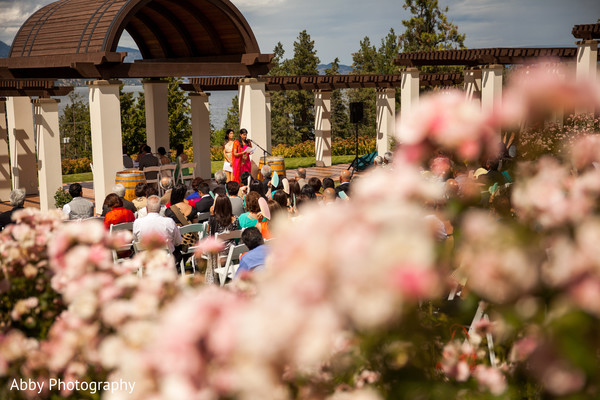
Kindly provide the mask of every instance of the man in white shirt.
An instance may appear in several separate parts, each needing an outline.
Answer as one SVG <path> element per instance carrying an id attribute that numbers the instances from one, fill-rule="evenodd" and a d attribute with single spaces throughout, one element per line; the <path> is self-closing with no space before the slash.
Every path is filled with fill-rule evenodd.
<path id="1" fill-rule="evenodd" d="M 133 233 L 135 241 L 141 241 L 144 235 L 151 233 L 156 233 L 164 237 L 170 252 L 175 256 L 176 262 L 181 258 L 180 252 L 177 248 L 182 244 L 182 238 L 178 227 L 171 218 L 161 216 L 159 213 L 161 209 L 160 198 L 154 194 L 147 199 L 147 206 L 148 214 L 144 217 L 136 219 L 133 225 Z"/>

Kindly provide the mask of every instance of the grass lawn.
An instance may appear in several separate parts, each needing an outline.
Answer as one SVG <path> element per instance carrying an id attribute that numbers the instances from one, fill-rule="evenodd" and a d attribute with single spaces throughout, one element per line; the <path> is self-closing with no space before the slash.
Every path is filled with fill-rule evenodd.
<path id="1" fill-rule="evenodd" d="M 296 169 L 302 167 L 306 168 L 315 166 L 315 161 L 314 157 L 299 157 L 297 158 L 286 158 L 284 162 L 285 162 L 286 169 Z M 63 175 L 63 183 L 68 183 L 89 181 L 93 180 L 91 171 L 86 173 L 83 173 L 67 175 Z M 337 164 L 350 163 L 354 159 L 355 155 L 345 155 L 343 156 L 332 156 L 332 164 Z M 211 170 L 213 174 L 218 170 L 222 169 L 223 161 L 211 161 Z"/>

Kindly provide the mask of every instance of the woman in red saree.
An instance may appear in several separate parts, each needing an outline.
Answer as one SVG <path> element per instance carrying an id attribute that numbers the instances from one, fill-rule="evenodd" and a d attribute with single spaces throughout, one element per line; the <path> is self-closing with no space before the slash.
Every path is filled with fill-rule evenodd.
<path id="1" fill-rule="evenodd" d="M 242 173 L 246 171 L 251 173 L 251 163 L 249 154 L 245 150 L 252 147 L 251 143 L 247 139 L 247 129 L 240 129 L 240 138 L 234 142 L 232 152 L 233 163 L 232 164 L 233 174 L 232 179 L 240 184 L 240 177 Z"/>

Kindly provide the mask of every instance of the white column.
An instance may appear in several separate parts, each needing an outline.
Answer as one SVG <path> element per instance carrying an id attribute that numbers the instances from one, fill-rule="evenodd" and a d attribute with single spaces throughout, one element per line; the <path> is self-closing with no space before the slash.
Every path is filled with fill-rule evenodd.
<path id="1" fill-rule="evenodd" d="M 34 115 L 38 160 L 38 169 L 40 196 L 40 210 L 44 212 L 49 210 L 55 208 L 54 197 L 55 192 L 63 186 L 62 176 L 60 142 L 59 125 L 58 106 L 59 100 L 53 99 L 36 99 L 31 101 L 34 105 Z"/>
<path id="2" fill-rule="evenodd" d="M 576 78 L 578 82 L 585 81 L 592 82 L 596 82 L 598 71 L 597 61 L 598 63 L 598 45 L 599 41 L 595 40 L 584 40 L 582 41 L 577 41 L 578 50 L 577 51 Z M 588 109 L 584 109 L 576 110 L 576 113 L 581 113 L 594 112 L 595 110 L 591 107 Z"/>
<path id="3" fill-rule="evenodd" d="M 169 148 L 168 99 L 168 82 L 160 79 L 143 80 L 145 103 L 146 127 L 147 143 L 156 154 L 158 147 L 164 147 L 168 154 Z"/>
<path id="4" fill-rule="evenodd" d="M 391 149 L 391 140 L 394 136 L 395 130 L 395 96 L 396 90 L 393 88 L 386 88 L 377 90 L 376 108 L 377 128 L 377 154 L 382 156 Z"/>
<path id="5" fill-rule="evenodd" d="M 331 127 L 331 91 L 315 91 L 315 151 L 316 167 L 332 166 L 331 153 L 332 148 Z"/>
<path id="6" fill-rule="evenodd" d="M 482 110 L 489 111 L 495 107 L 500 105 L 502 96 L 502 87 L 503 79 L 502 75 L 503 71 L 503 65 L 493 64 L 487 66 L 482 69 L 482 85 L 481 102 Z"/>
<path id="7" fill-rule="evenodd" d="M 464 72 L 464 88 L 466 100 L 475 102 L 480 105 L 481 103 L 481 96 L 482 74 L 481 70 L 477 68 L 470 69 L 466 69 Z"/>
<path id="8" fill-rule="evenodd" d="M 122 152 L 122 139 L 119 90 L 120 81 L 97 80 L 88 82 L 89 90 L 89 101 L 92 144 L 93 166 L 93 174 L 96 212 L 100 215 L 105 197 L 111 192 L 112 187 L 115 183 L 116 173 L 123 169 Z"/>
<path id="9" fill-rule="evenodd" d="M 266 114 L 266 141 L 269 145 L 270 146 L 271 145 L 272 137 L 272 131 L 271 110 L 271 93 L 267 92 L 265 92 Z M 270 148 L 269 151 L 270 153 Z"/>
<path id="10" fill-rule="evenodd" d="M 253 141 L 256 151 L 251 155 L 252 167 L 252 175 L 256 176 L 260 159 L 263 155 L 263 151 L 255 145 L 260 146 L 270 153 L 271 151 L 271 142 L 268 137 L 268 132 L 267 123 L 269 119 L 265 88 L 265 81 L 255 78 L 246 78 L 239 81 L 239 112 L 240 128 L 245 128 L 248 132 L 248 137 Z"/>
<path id="11" fill-rule="evenodd" d="M 32 105 L 29 97 L 9 97 L 6 104 L 7 116 L 7 122 L 9 138 L 9 148 L 11 160 L 11 169 L 13 178 L 12 183 L 12 189 L 20 188 L 25 190 L 27 194 L 38 194 L 38 185 L 35 148 L 33 116 Z"/>
<path id="12" fill-rule="evenodd" d="M 419 79 L 419 70 L 416 68 L 407 68 L 401 71 L 401 117 L 404 118 L 411 110 L 414 107 L 418 104 L 419 98 L 419 90 L 420 86 Z"/>
<path id="13" fill-rule="evenodd" d="M 8 201 L 11 188 L 10 163 L 8 145 L 8 135 L 6 113 L 6 98 L 0 98 L 0 201 Z"/>
<path id="14" fill-rule="evenodd" d="M 190 93 L 191 104 L 192 126 L 193 162 L 197 163 L 194 173 L 195 176 L 205 179 L 211 179 L 210 126 L 209 99 L 209 94 L 200 92 L 202 93 Z"/>

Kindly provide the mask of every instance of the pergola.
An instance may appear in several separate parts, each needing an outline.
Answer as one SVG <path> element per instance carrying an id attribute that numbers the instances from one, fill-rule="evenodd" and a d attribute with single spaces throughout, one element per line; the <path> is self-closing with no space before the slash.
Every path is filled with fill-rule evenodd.
<path id="1" fill-rule="evenodd" d="M 116 173 L 123 168 L 119 100 L 119 78 L 151 78 L 230 75 L 240 78 L 252 78 L 268 72 L 273 54 L 262 54 L 250 26 L 236 7 L 228 0 L 110 0 L 99 2 L 84 0 L 59 0 L 38 10 L 22 25 L 13 42 L 9 58 L 0 59 L 0 96 L 7 96 L 0 103 L 0 157 L 8 162 L 9 144 L 12 179 L 6 174 L 0 177 L 0 198 L 7 199 L 11 188 L 25 188 L 28 194 L 38 192 L 38 175 L 42 211 L 52 207 L 54 190 L 62 186 L 58 118 L 58 101 L 50 97 L 64 95 L 73 89 L 54 87 L 54 80 L 64 78 L 88 78 L 92 136 L 93 168 L 96 205 L 98 211 L 114 183 Z M 167 104 L 167 82 L 159 79 L 144 80 L 148 143 L 154 149 L 160 146 L 169 147 Z M 209 130 L 207 97 L 192 95 L 193 144 L 198 156 L 196 175 L 210 176 Z M 127 31 L 136 43 L 144 59 L 131 63 L 124 62 L 126 53 L 115 52 L 123 31 Z M 257 99 L 249 81 L 245 84 L 248 104 L 256 109 Z M 244 119 L 251 122 L 261 116 L 249 115 Z"/>

